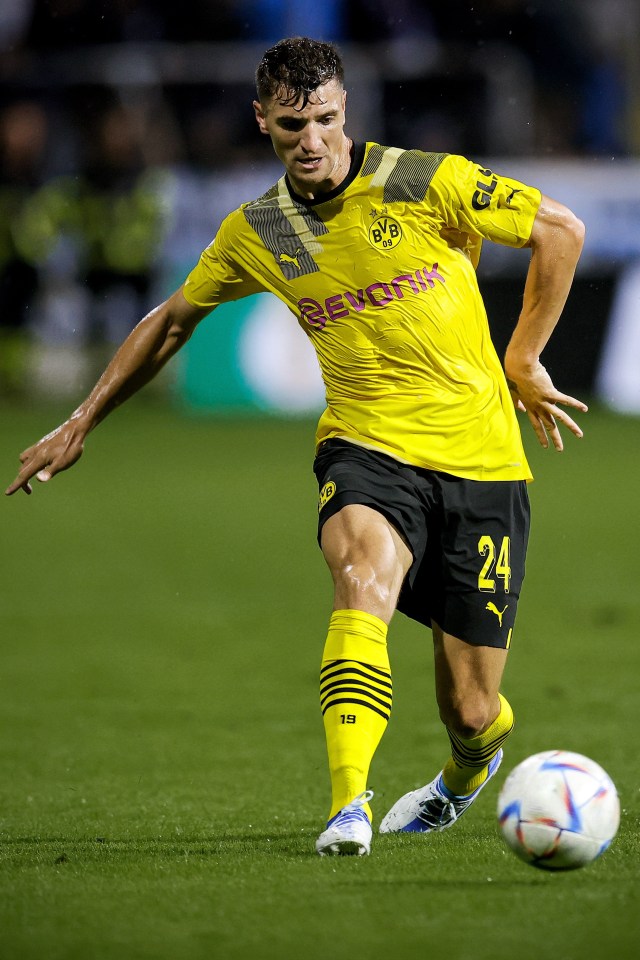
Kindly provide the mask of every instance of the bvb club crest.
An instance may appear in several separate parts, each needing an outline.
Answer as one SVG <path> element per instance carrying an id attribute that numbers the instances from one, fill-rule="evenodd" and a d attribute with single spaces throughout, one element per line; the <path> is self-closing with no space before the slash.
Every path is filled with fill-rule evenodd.
<path id="1" fill-rule="evenodd" d="M 388 214 L 386 206 L 381 212 L 372 211 L 373 220 L 369 228 L 368 234 L 370 243 L 375 247 L 383 250 L 392 249 L 399 243 L 402 238 L 402 229 L 400 224 Z"/>

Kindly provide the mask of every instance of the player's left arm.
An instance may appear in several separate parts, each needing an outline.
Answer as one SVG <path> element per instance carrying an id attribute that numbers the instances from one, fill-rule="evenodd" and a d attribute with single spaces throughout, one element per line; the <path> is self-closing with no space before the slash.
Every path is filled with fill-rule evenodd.
<path id="1" fill-rule="evenodd" d="M 586 404 L 557 390 L 539 358 L 560 317 L 569 293 L 584 240 L 585 225 L 565 206 L 543 195 L 528 243 L 532 253 L 524 291 L 523 308 L 505 354 L 505 371 L 516 407 L 525 411 L 542 446 L 549 447 L 549 438 L 557 451 L 564 449 L 559 424 L 565 426 L 577 437 L 582 437 L 582 430 L 562 407 L 569 407 L 584 413 L 588 409 Z"/>

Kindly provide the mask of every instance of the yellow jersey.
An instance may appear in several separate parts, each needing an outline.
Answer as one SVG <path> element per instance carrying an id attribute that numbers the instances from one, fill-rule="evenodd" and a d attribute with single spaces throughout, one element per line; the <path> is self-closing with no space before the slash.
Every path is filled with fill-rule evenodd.
<path id="1" fill-rule="evenodd" d="M 518 248 L 528 242 L 541 197 L 539 191 L 455 155 L 436 154 L 366 143 L 356 146 L 349 176 L 337 189 L 311 203 L 292 193 L 285 175 L 256 201 L 246 203 L 229 215 L 185 282 L 183 293 L 191 305 L 208 308 L 258 292 L 271 291 L 288 306 L 315 347 L 326 389 L 326 408 L 318 423 L 316 443 L 336 436 L 383 452 L 403 462 L 475 480 L 531 480 L 513 404 L 493 343 L 469 248 L 484 238 Z"/>

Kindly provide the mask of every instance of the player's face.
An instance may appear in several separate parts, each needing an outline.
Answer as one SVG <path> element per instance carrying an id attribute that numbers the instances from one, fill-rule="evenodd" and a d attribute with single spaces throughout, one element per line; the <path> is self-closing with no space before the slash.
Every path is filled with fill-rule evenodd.
<path id="1" fill-rule="evenodd" d="M 350 163 L 349 142 L 344 133 L 346 93 L 337 79 L 317 88 L 304 108 L 300 109 L 300 101 L 295 105 L 286 105 L 275 96 L 262 104 L 254 100 L 256 116 L 261 132 L 270 135 L 275 152 L 285 167 L 292 186 L 296 193 L 308 199 L 314 199 L 317 195 L 331 191 L 344 180 L 349 170 Z"/>

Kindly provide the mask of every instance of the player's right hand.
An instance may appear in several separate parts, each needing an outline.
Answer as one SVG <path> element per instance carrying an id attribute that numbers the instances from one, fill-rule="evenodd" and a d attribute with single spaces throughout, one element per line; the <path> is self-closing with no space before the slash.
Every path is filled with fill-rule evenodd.
<path id="1" fill-rule="evenodd" d="M 27 494 L 32 494 L 31 479 L 35 476 L 38 481 L 46 482 L 56 474 L 69 468 L 77 461 L 82 454 L 84 446 L 84 434 L 73 421 L 68 421 L 20 454 L 22 466 L 16 478 L 5 491 L 6 496 L 10 496 L 21 489 Z"/>
<path id="2" fill-rule="evenodd" d="M 585 414 L 588 410 L 587 404 L 576 398 L 562 393 L 556 389 L 548 373 L 539 361 L 518 373 L 514 373 L 505 359 L 505 369 L 507 373 L 507 380 L 516 409 L 526 413 L 542 447 L 548 449 L 550 439 L 557 452 L 563 451 L 563 442 L 559 427 L 563 425 L 577 437 L 582 439 L 583 433 L 579 426 L 560 405 L 567 406 Z"/>

